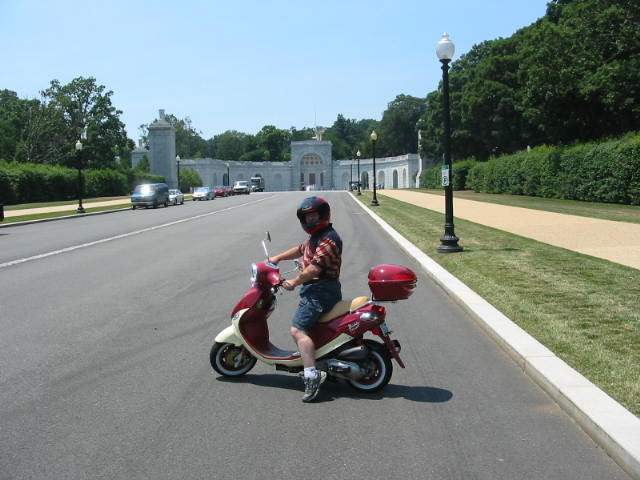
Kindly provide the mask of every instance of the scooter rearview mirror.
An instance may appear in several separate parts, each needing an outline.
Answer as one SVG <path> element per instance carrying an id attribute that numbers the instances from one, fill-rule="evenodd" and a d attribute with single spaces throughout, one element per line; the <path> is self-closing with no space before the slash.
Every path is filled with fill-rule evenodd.
<path id="1" fill-rule="evenodd" d="M 265 253 L 265 255 L 267 259 L 267 261 L 270 261 L 269 256 L 268 250 L 266 245 L 265 241 L 271 241 L 270 233 L 267 230 L 266 234 L 266 238 L 262 240 L 262 246 Z"/>

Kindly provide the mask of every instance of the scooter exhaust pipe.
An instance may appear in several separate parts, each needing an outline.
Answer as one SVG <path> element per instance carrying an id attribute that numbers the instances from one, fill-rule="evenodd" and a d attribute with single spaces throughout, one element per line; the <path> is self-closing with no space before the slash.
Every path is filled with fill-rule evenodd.
<path id="1" fill-rule="evenodd" d="M 332 376 L 349 380 L 358 380 L 364 376 L 364 372 L 356 363 L 335 359 L 330 359 L 325 362 L 326 371 Z"/>

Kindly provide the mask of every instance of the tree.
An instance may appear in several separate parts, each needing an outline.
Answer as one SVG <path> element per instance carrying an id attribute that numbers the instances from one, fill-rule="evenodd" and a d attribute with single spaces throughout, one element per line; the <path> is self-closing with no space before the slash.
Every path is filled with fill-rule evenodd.
<path id="1" fill-rule="evenodd" d="M 283 161 L 285 157 L 285 152 L 290 142 L 290 132 L 286 130 L 278 129 L 274 126 L 266 124 L 256 136 L 258 147 L 268 152 L 268 157 L 264 160 L 275 161 Z"/>
<path id="2" fill-rule="evenodd" d="M 393 101 L 389 103 L 381 119 L 378 133 L 380 137 L 379 144 L 377 150 L 381 156 L 392 156 L 417 152 L 418 136 L 417 122 L 426 110 L 426 106 L 425 99 L 399 94 Z"/>
<path id="3" fill-rule="evenodd" d="M 3 89 L 0 93 L 0 157 L 12 161 L 34 163 L 52 163 L 58 143 L 54 140 L 59 137 L 62 126 L 55 124 L 53 112 L 39 100 L 20 100 L 15 92 Z"/>
<path id="4" fill-rule="evenodd" d="M 111 102 L 112 91 L 105 92 L 105 87 L 97 84 L 94 78 L 77 77 L 66 85 L 61 85 L 58 80 L 51 81 L 50 87 L 42 92 L 43 101 L 49 110 L 53 120 L 60 129 L 59 134 L 51 140 L 55 143 L 55 156 L 50 162 L 76 167 L 76 157 L 74 146 L 78 139 L 85 138 L 83 152 L 90 165 L 95 168 L 115 168 L 115 157 L 122 150 L 133 147 L 124 130 L 124 125 L 118 118 L 123 112 L 114 108 Z"/>
<path id="5" fill-rule="evenodd" d="M 215 147 L 215 158 L 226 160 L 238 160 L 246 152 L 255 148 L 255 137 L 233 130 L 229 130 L 214 137 Z"/>
<path id="6" fill-rule="evenodd" d="M 185 192 L 189 192 L 192 187 L 202 186 L 203 182 L 201 178 L 197 172 L 190 168 L 186 167 L 181 169 L 180 174 L 180 182 L 179 187 L 181 191 Z"/>
<path id="7" fill-rule="evenodd" d="M 171 124 L 176 130 L 175 134 L 176 138 L 176 152 L 185 158 L 203 158 L 208 154 L 209 148 L 208 143 L 200 136 L 201 132 L 197 131 L 192 125 L 191 119 L 188 116 L 181 120 L 177 119 L 174 115 L 169 114 L 165 116 L 165 120 Z"/>
<path id="8" fill-rule="evenodd" d="M 150 162 L 146 154 L 141 158 L 141 159 L 136 166 L 134 170 L 136 171 L 149 173 L 150 171 Z"/>
<path id="9" fill-rule="evenodd" d="M 621 2 L 610 0 L 581 0 L 565 1 L 555 0 L 548 5 L 547 15 L 529 28 L 521 52 L 521 74 L 524 80 L 525 102 L 525 116 L 542 134 L 543 139 L 555 143 L 594 139 L 610 135 L 615 135 L 640 128 L 640 87 L 640 4 L 636 2 Z"/>

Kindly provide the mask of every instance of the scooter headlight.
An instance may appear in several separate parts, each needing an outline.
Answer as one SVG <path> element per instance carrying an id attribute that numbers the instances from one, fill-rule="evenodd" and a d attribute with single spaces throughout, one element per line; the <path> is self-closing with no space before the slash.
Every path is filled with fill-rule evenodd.
<path id="1" fill-rule="evenodd" d="M 251 282 L 254 283 L 256 282 L 258 273 L 258 269 L 256 264 L 254 263 L 253 262 L 252 267 Z"/>

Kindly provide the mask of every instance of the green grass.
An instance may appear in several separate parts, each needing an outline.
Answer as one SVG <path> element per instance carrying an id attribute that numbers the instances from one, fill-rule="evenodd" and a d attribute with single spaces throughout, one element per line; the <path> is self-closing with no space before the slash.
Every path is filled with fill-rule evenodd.
<path id="1" fill-rule="evenodd" d="M 640 206 L 632 206 L 628 205 L 599 203 L 525 196 L 481 193 L 466 191 L 454 191 L 454 197 L 458 198 L 519 207 L 602 219 L 635 223 L 640 223 Z M 444 190 L 411 189 L 419 192 L 440 195 L 444 195 Z"/>
<path id="2" fill-rule="evenodd" d="M 380 205 L 374 211 L 420 249 L 497 308 L 571 366 L 601 388 L 636 415 L 640 414 L 640 270 L 584 255 L 456 218 L 456 233 L 465 251 L 452 254 L 439 254 L 436 250 L 444 229 L 444 215 L 380 195 Z M 367 206 L 371 199 L 370 192 L 364 192 L 360 199 Z"/>

